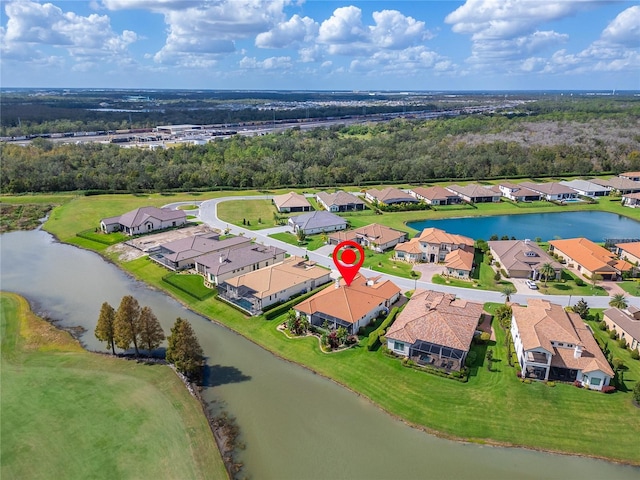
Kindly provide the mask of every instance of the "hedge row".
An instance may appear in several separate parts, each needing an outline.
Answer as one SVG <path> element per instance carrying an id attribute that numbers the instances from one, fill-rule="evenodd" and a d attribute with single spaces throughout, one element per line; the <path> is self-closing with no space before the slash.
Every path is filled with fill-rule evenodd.
<path id="1" fill-rule="evenodd" d="M 296 297 L 269 310 L 263 314 L 266 320 L 271 320 L 287 312 L 291 308 L 295 305 L 317 293 L 332 284 L 329 283 L 307 293 L 303 295 Z"/>
<path id="2" fill-rule="evenodd" d="M 82 238 L 105 245 L 109 246 L 113 245 L 122 241 L 122 238 L 120 238 L 109 236 L 108 237 L 102 233 L 96 233 L 95 229 L 90 229 L 75 233 L 76 236 Z"/>
<path id="3" fill-rule="evenodd" d="M 172 272 L 162 277 L 162 281 L 166 282 L 173 287 L 187 294 L 200 301 L 202 301 L 216 294 L 216 290 L 208 289 L 201 294 L 199 294 L 190 289 L 184 287 L 182 283 L 174 280 L 174 278 L 179 274 Z"/>
<path id="4" fill-rule="evenodd" d="M 398 312 L 398 307 L 393 307 L 385 319 L 377 329 L 370 333 L 367 346 L 368 350 L 371 351 L 375 349 L 382 336 L 386 333 L 386 329 L 390 326 Z"/>

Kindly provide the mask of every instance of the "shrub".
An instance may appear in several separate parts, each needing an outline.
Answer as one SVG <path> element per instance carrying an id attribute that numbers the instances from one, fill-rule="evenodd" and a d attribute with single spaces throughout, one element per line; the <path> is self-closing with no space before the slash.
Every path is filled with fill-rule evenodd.
<path id="1" fill-rule="evenodd" d="M 491 335 L 487 332 L 482 332 L 480 336 L 480 340 L 484 343 L 487 343 L 490 339 Z"/>
<path id="2" fill-rule="evenodd" d="M 546 384 L 548 387 L 555 387 L 556 385 L 557 384 L 553 381 L 547 381 Z"/>
<path id="3" fill-rule="evenodd" d="M 522 381 L 522 383 L 529 384 L 533 383 L 532 382 L 532 380 L 528 378 L 524 378 Z"/>
<path id="4" fill-rule="evenodd" d="M 635 360 L 639 360 L 640 358 L 640 353 L 638 349 L 637 348 L 631 351 L 631 358 Z"/>
<path id="5" fill-rule="evenodd" d="M 575 280 L 576 286 L 580 287 L 585 286 L 585 282 L 581 279 L 580 278 L 576 278 Z"/>
<path id="6" fill-rule="evenodd" d="M 574 386 L 578 388 L 583 388 L 583 387 L 582 383 L 578 380 L 575 380 L 573 383 Z"/>
<path id="7" fill-rule="evenodd" d="M 509 278 L 509 275 L 505 269 L 501 269 L 500 271 L 503 277 L 505 278 Z"/>
<path id="8" fill-rule="evenodd" d="M 616 391 L 616 390 L 615 386 L 610 385 L 602 387 L 601 392 L 607 394 L 612 393 Z"/>
<path id="9" fill-rule="evenodd" d="M 602 321 L 598 323 L 598 328 L 603 331 L 605 331 L 607 330 L 607 326 L 606 322 Z"/>
<path id="10" fill-rule="evenodd" d="M 516 375 L 518 378 L 522 378 L 522 372 L 519 370 L 516 371 Z"/>
<path id="11" fill-rule="evenodd" d="M 499 272 L 501 271 L 496 271 L 495 275 L 494 276 L 494 280 L 496 281 L 500 281 L 502 277 L 501 273 Z"/>
<path id="12" fill-rule="evenodd" d="M 616 330 L 611 330 L 609 333 L 609 338 L 614 339 L 614 341 L 617 337 L 617 333 Z"/>
<path id="13" fill-rule="evenodd" d="M 636 381 L 632 394 L 633 395 L 633 399 L 636 403 L 640 404 L 640 381 Z"/>
<path id="14" fill-rule="evenodd" d="M 474 365 L 477 359 L 477 352 L 473 350 L 468 353 L 464 364 L 470 367 Z"/>
<path id="15" fill-rule="evenodd" d="M 374 350 L 379 342 L 383 343 L 382 342 L 381 338 L 385 333 L 387 328 L 390 326 L 398 312 L 398 307 L 392 308 L 387 317 L 381 324 L 377 329 L 370 333 L 368 338 L 367 349 L 370 351 Z"/>
<path id="16" fill-rule="evenodd" d="M 620 338 L 617 342 L 619 347 L 625 349 L 626 349 L 627 345 L 627 343 L 626 339 L 622 338 Z"/>

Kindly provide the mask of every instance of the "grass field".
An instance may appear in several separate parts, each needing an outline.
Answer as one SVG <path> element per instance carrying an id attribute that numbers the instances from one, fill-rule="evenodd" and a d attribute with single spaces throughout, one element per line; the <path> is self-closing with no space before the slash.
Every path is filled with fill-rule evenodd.
<path id="1" fill-rule="evenodd" d="M 274 216 L 277 212 L 275 207 L 270 200 L 245 200 L 243 201 L 233 201 L 221 202 L 218 206 L 218 215 L 220 219 L 228 223 L 246 228 L 252 230 L 259 230 L 276 226 Z M 243 220 L 249 221 L 250 225 L 243 224 Z"/>
<path id="2" fill-rule="evenodd" d="M 183 479 L 227 478 L 227 474 L 200 405 L 189 393 L 177 376 L 167 366 L 142 364 L 87 352 L 67 333 L 60 331 L 32 314 L 26 301 L 17 295 L 2 293 L 0 298 L 2 351 L 2 434 L 0 478 L 7 479 L 63 478 L 68 479 L 130 478 Z"/>
<path id="3" fill-rule="evenodd" d="M 379 272 L 406 278 L 420 278 L 420 272 L 412 272 L 412 264 L 402 261 L 397 261 L 393 260 L 394 252 L 393 250 L 381 253 L 377 253 L 369 249 L 365 249 L 365 260 L 363 264 L 363 267 Z"/>
<path id="4" fill-rule="evenodd" d="M 318 234 L 314 235 L 308 235 L 302 243 L 299 243 L 297 236 L 291 233 L 287 232 L 278 233 L 269 235 L 271 237 L 278 240 L 282 241 L 291 245 L 298 246 L 302 248 L 306 248 L 307 250 L 312 251 L 317 249 L 325 245 L 325 243 L 322 238 L 322 235 Z"/>

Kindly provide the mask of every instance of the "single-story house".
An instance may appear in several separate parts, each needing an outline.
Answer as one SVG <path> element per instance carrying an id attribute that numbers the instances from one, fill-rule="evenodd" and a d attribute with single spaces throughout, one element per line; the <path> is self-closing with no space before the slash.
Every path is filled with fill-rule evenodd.
<path id="1" fill-rule="evenodd" d="M 272 200 L 277 210 L 282 213 L 301 212 L 308 212 L 313 210 L 308 200 L 302 195 L 295 192 L 291 192 L 286 194 L 274 196 Z"/>
<path id="2" fill-rule="evenodd" d="M 230 278 L 266 267 L 275 263 L 282 262 L 285 257 L 286 251 L 280 248 L 255 244 L 251 244 L 237 248 L 229 248 L 215 253 L 203 255 L 195 259 L 195 265 L 196 271 L 204 276 L 206 283 L 217 285 Z"/>
<path id="3" fill-rule="evenodd" d="M 586 275 L 591 278 L 595 274 L 601 275 L 604 280 L 615 280 L 625 271 L 631 271 L 633 265 L 626 261 L 617 259 L 614 253 L 585 238 L 574 238 L 549 241 L 550 251 L 559 255 L 567 261 L 569 267 L 575 267 L 581 274 Z"/>
<path id="4" fill-rule="evenodd" d="M 474 248 L 465 247 L 456 249 L 448 253 L 445 258 L 444 263 L 445 274 L 458 279 L 469 280 L 474 266 Z"/>
<path id="5" fill-rule="evenodd" d="M 615 244 L 616 249 L 616 253 L 620 258 L 629 262 L 637 266 L 640 266 L 640 240 L 635 242 L 620 243 Z"/>
<path id="6" fill-rule="evenodd" d="M 214 253 L 222 250 L 245 247 L 251 244 L 251 240 L 241 236 L 228 238 L 224 240 L 219 240 L 219 234 L 204 234 L 187 237 L 162 244 L 149 255 L 151 259 L 172 270 L 179 270 L 194 267 L 196 258 L 206 254 Z"/>
<path id="7" fill-rule="evenodd" d="M 417 199 L 425 202 L 430 205 L 447 205 L 460 203 L 461 201 L 460 197 L 454 193 L 441 186 L 433 186 L 431 187 L 417 187 L 412 189 L 409 193 Z"/>
<path id="8" fill-rule="evenodd" d="M 501 194 L 494 191 L 490 188 L 475 184 L 471 184 L 463 186 L 455 185 L 446 186 L 446 189 L 455 194 L 466 202 L 473 203 L 480 203 L 499 202 L 500 200 Z"/>
<path id="9" fill-rule="evenodd" d="M 293 307 L 297 315 L 305 314 L 312 325 L 321 326 L 327 322 L 330 328 L 336 329 L 342 326 L 351 334 L 357 333 L 360 328 L 368 324 L 380 314 L 387 314 L 391 305 L 399 299 L 400 290 L 391 280 L 370 279 L 358 274 L 349 286 L 342 280 L 328 287 Z"/>
<path id="10" fill-rule="evenodd" d="M 357 196 L 343 191 L 339 191 L 332 194 L 324 192 L 320 192 L 316 195 L 316 199 L 320 205 L 322 205 L 328 212 L 339 212 L 364 210 L 366 206 L 365 202 Z"/>
<path id="11" fill-rule="evenodd" d="M 292 296 L 310 291 L 321 285 L 331 281 L 330 275 L 331 271 L 301 257 L 291 256 L 280 262 L 255 271 L 230 278 L 218 284 L 218 295 L 222 298 L 235 304 L 253 315 L 259 315 L 263 309 L 271 305 L 289 300 Z"/>
<path id="12" fill-rule="evenodd" d="M 608 196 L 611 190 L 611 188 L 603 186 L 593 182 L 585 180 L 577 179 L 569 181 L 560 181 L 559 183 L 568 187 L 576 191 L 579 195 L 595 198 L 595 197 Z"/>
<path id="13" fill-rule="evenodd" d="M 504 197 L 517 202 L 525 202 L 536 201 L 540 200 L 541 196 L 539 193 L 524 187 L 518 184 L 514 184 L 509 182 L 503 182 L 498 185 L 499 190 Z"/>
<path id="14" fill-rule="evenodd" d="M 636 349 L 640 350 L 640 308 L 631 305 L 624 310 L 617 308 L 611 308 L 606 310 L 603 314 L 603 319 L 609 329 L 616 331 L 620 339 L 625 339 L 630 349 Z"/>
<path id="15" fill-rule="evenodd" d="M 633 181 L 640 181 L 640 172 L 638 171 L 633 171 L 629 172 L 620 173 L 618 177 L 626 178 Z"/>
<path id="16" fill-rule="evenodd" d="M 108 233 L 118 231 L 122 231 L 129 235 L 137 235 L 184 225 L 187 223 L 186 211 L 148 206 L 135 209 L 120 216 L 101 219 L 100 225 L 103 232 Z"/>
<path id="17" fill-rule="evenodd" d="M 315 211 L 295 216 L 289 218 L 288 224 L 296 234 L 300 229 L 307 235 L 326 232 L 325 233 L 335 231 L 347 229 L 347 223 L 345 219 L 333 213 L 325 211 Z"/>
<path id="18" fill-rule="evenodd" d="M 400 231 L 375 223 L 352 230 L 337 232 L 329 236 L 329 244 L 335 244 L 349 240 L 357 242 L 364 247 L 369 248 L 378 252 L 382 252 L 391 248 L 400 243 L 404 242 L 407 238 L 407 233 Z"/>
<path id="19" fill-rule="evenodd" d="M 555 279 L 560 280 L 563 267 L 535 243 L 528 240 L 500 240 L 498 241 L 489 241 L 488 244 L 491 254 L 498 263 L 506 270 L 510 277 L 515 278 L 525 278 L 536 280 L 540 278 L 540 268 L 545 264 L 551 264 L 555 272 Z"/>
<path id="20" fill-rule="evenodd" d="M 624 194 L 622 197 L 622 201 L 623 205 L 628 207 L 635 208 L 640 208 L 640 192 L 636 192 L 638 193 L 632 193 Z"/>
<path id="21" fill-rule="evenodd" d="M 387 205 L 407 203 L 419 203 L 418 200 L 411 195 L 395 187 L 388 187 L 382 190 L 374 189 L 366 190 L 365 197 L 368 200 L 373 203 L 378 203 L 382 205 Z"/>
<path id="22" fill-rule="evenodd" d="M 542 199 L 549 201 L 558 201 L 577 198 L 578 193 L 573 189 L 557 182 L 542 183 L 538 184 L 531 182 L 521 182 L 520 186 L 533 191 L 541 195 Z"/>
<path id="23" fill-rule="evenodd" d="M 542 380 L 556 380 L 570 382 L 578 381 L 585 387 L 597 390 L 609 385 L 614 373 L 588 327 L 576 312 L 567 312 L 562 306 L 543 299 L 529 299 L 527 307 L 516 304 L 512 304 L 512 315 L 511 332 L 517 357 L 524 377 Z"/>
<path id="24" fill-rule="evenodd" d="M 453 294 L 417 289 L 409 301 L 385 334 L 388 349 L 396 354 L 411 358 L 419 364 L 459 371 L 464 365 L 474 335 L 483 315 L 483 305 L 457 298 Z"/>
<path id="25" fill-rule="evenodd" d="M 420 262 L 435 263 L 444 262 L 448 253 L 459 248 L 466 248 L 473 251 L 474 245 L 473 239 L 460 235 L 450 234 L 440 229 L 431 227 L 423 230 L 419 236 L 415 237 L 407 242 L 399 244 L 394 247 L 396 259 L 411 262 Z"/>
<path id="26" fill-rule="evenodd" d="M 603 186 L 608 187 L 623 195 L 627 194 L 636 193 L 640 193 L 640 181 L 636 181 L 626 178 L 618 176 L 607 180 L 595 178 L 591 180 L 592 182 Z"/>

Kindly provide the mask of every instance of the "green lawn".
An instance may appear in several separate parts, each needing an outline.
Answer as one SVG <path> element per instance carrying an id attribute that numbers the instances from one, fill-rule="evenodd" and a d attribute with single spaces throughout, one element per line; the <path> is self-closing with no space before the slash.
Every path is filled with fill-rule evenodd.
<path id="1" fill-rule="evenodd" d="M 87 352 L 65 332 L 60 331 L 31 313 L 27 301 L 17 295 L 4 293 L 0 296 L 2 344 L 2 412 L 1 477 L 18 479 L 37 478 L 92 479 L 131 478 L 183 479 L 227 478 L 226 471 L 199 403 L 194 399 L 171 369 L 160 365 L 145 365 Z"/>
<path id="2" fill-rule="evenodd" d="M 306 236 L 304 242 L 300 243 L 296 235 L 288 232 L 278 233 L 269 235 L 269 237 L 282 241 L 291 245 L 297 246 L 312 251 L 317 249 L 325 245 L 321 234 L 311 235 Z"/>
<path id="3" fill-rule="evenodd" d="M 604 296 L 608 295 L 607 291 L 599 285 L 594 286 L 586 280 L 584 285 L 578 286 L 576 282 L 577 276 L 572 272 L 568 270 L 563 270 L 560 281 L 548 281 L 546 285 L 544 281 L 537 282 L 540 290 L 543 294 L 558 295 L 591 296 Z"/>
<path id="4" fill-rule="evenodd" d="M 175 273 L 171 273 L 162 278 L 165 282 L 191 295 L 196 299 L 203 300 L 214 295 L 216 291 L 204 285 L 204 279 L 201 275 L 195 274 Z"/>
<path id="5" fill-rule="evenodd" d="M 273 214 L 277 214 L 277 210 L 270 200 L 244 200 L 242 201 L 229 201 L 218 203 L 218 215 L 220 219 L 230 224 L 243 227 L 252 230 L 259 230 L 276 226 Z M 250 225 L 243 224 L 243 220 L 248 221 Z"/>
<path id="6" fill-rule="evenodd" d="M 381 253 L 377 253 L 369 249 L 365 249 L 365 260 L 363 264 L 363 267 L 379 272 L 406 278 L 420 278 L 420 272 L 414 272 L 415 277 L 412 274 L 412 264 L 406 262 L 393 260 L 394 250 L 392 249 L 386 252 Z"/>
<path id="7" fill-rule="evenodd" d="M 624 290 L 631 295 L 636 296 L 640 296 L 640 281 L 634 280 L 628 280 L 626 281 L 618 282 L 617 286 L 619 286 Z"/>

